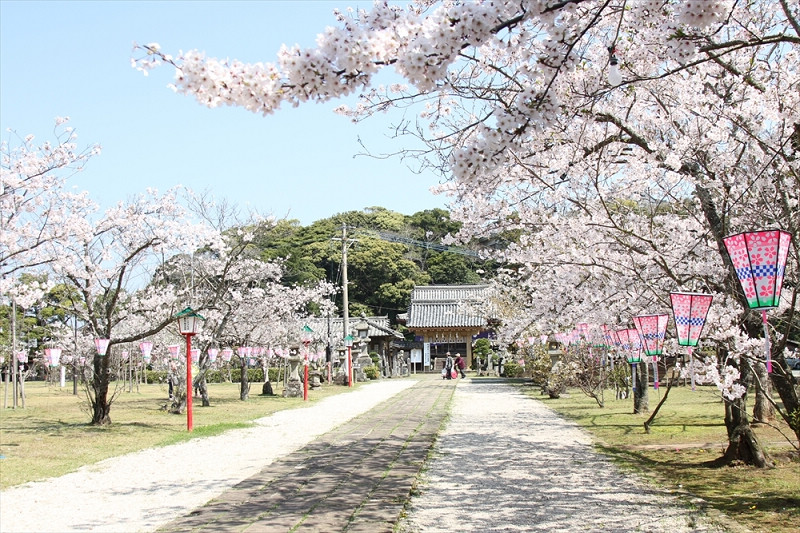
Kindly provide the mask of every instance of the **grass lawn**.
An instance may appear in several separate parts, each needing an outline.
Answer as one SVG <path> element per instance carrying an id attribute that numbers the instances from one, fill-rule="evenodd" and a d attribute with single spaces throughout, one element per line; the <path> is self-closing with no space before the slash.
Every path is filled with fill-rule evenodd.
<path id="1" fill-rule="evenodd" d="M 168 445 L 190 439 L 218 434 L 229 429 L 247 426 L 251 421 L 284 409 L 305 406 L 331 395 L 354 389 L 330 384 L 309 392 L 309 401 L 305 402 L 300 398 L 281 398 L 282 384 L 275 391 L 279 396 L 260 396 L 262 383 L 252 383 L 248 402 L 239 401 L 239 383 L 208 384 L 211 407 L 202 407 L 199 397 L 193 400 L 193 432 L 186 432 L 186 415 L 170 414 L 161 408 L 167 403 L 167 390 L 164 384 L 140 385 L 139 392 L 121 392 L 112 405 L 110 427 L 98 427 L 87 425 L 91 418 L 83 391 L 79 386 L 78 396 L 72 394 L 72 383 L 63 388 L 40 382 L 25 382 L 26 408 L 0 409 L 0 489 L 27 482 L 61 475 L 107 458 L 151 447 Z M 9 384 L 8 407 L 12 404 Z"/>
<path id="2" fill-rule="evenodd" d="M 653 482 L 677 493 L 701 498 L 707 505 L 724 513 L 738 523 L 756 532 L 794 533 L 800 530 L 800 457 L 777 428 L 766 426 L 753 426 L 759 439 L 776 465 L 773 469 L 759 469 L 743 465 L 719 466 L 713 462 L 721 457 L 727 443 L 723 405 L 714 388 L 701 387 L 694 393 L 687 387 L 674 387 L 653 423 L 650 434 L 645 433 L 643 426 L 649 415 L 633 415 L 633 399 L 615 400 L 612 393 L 606 393 L 604 409 L 576 389 L 558 399 L 541 396 L 538 388 L 523 386 L 523 390 L 564 416 L 575 421 L 594 435 L 599 450 L 612 457 L 624 468 L 642 473 Z M 665 390 L 656 391 L 649 389 L 649 408 L 654 409 Z M 774 423 L 787 436 L 793 435 L 781 420 Z"/>

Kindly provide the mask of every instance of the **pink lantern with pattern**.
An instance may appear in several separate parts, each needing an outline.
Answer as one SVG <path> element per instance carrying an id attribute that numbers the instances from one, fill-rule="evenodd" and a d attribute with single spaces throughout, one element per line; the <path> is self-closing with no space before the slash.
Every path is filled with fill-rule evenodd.
<path id="1" fill-rule="evenodd" d="M 226 348 L 221 351 L 221 356 L 223 361 L 226 362 L 230 362 L 231 358 L 232 358 L 233 350 L 229 348 Z"/>
<path id="2" fill-rule="evenodd" d="M 724 238 L 723 240 L 750 309 L 761 311 L 765 340 L 765 362 L 768 372 L 772 372 L 768 323 L 766 310 L 779 307 L 781 293 L 792 235 L 782 230 L 762 230 L 758 231 L 736 234 Z"/>
<path id="3" fill-rule="evenodd" d="M 153 343 L 149 341 L 142 341 L 139 345 L 140 349 L 142 353 L 142 358 L 145 364 L 149 363 L 151 359 L 151 354 L 153 346 Z"/>
<path id="4" fill-rule="evenodd" d="M 636 329 L 632 328 L 618 329 L 615 332 L 619 347 L 625 355 L 627 363 L 631 365 L 632 373 L 632 388 L 635 392 L 637 383 L 637 364 L 642 362 L 640 353 L 641 347 Z"/>
<path id="5" fill-rule="evenodd" d="M 672 292 L 670 295 L 677 335 L 678 345 L 687 346 L 691 377 L 691 388 L 693 392 L 696 388 L 693 361 L 693 348 L 697 346 L 713 299 L 712 295 L 708 294 L 694 293 Z"/>
<path id="6" fill-rule="evenodd" d="M 207 349 L 208 357 L 210 363 L 214 363 L 218 357 L 219 351 L 217 348 L 211 348 Z"/>
<path id="7" fill-rule="evenodd" d="M 191 359 L 193 364 L 197 364 L 199 361 L 200 354 L 200 350 L 194 348 L 190 350 Z"/>
<path id="8" fill-rule="evenodd" d="M 642 343 L 642 347 L 646 355 L 651 357 L 654 368 L 654 388 L 658 389 L 659 385 L 658 364 L 658 356 L 662 354 L 666 331 L 669 318 L 668 314 L 660 314 L 656 315 L 642 315 L 634 317 L 634 323 Z"/>

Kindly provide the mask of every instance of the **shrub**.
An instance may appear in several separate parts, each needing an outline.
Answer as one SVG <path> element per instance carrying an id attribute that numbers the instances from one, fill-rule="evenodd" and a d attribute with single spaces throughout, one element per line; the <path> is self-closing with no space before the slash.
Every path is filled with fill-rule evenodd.
<path id="1" fill-rule="evenodd" d="M 513 378 L 522 376 L 524 372 L 525 368 L 514 361 L 509 361 L 503 363 L 503 377 Z"/>
<path id="2" fill-rule="evenodd" d="M 377 366 L 375 365 L 371 365 L 369 366 L 365 366 L 363 369 L 365 376 L 369 379 L 378 379 L 379 375 L 379 370 Z"/>
<path id="3" fill-rule="evenodd" d="M 146 370 L 144 375 L 146 383 L 150 384 L 165 383 L 167 382 L 167 371 L 160 371 Z"/>

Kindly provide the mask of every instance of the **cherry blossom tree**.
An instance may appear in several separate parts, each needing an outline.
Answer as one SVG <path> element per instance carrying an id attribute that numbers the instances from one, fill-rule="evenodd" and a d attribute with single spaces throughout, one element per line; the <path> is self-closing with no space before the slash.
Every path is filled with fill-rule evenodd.
<path id="1" fill-rule="evenodd" d="M 333 289 L 328 283 L 321 282 L 307 286 L 286 287 L 280 282 L 286 271 L 283 260 L 263 261 L 256 256 L 252 242 L 256 234 L 273 225 L 272 221 L 266 220 L 233 228 L 224 233 L 225 253 L 211 251 L 197 255 L 193 266 L 197 285 L 194 297 L 203 306 L 206 322 L 197 347 L 203 347 L 200 365 L 202 373 L 194 380 L 203 398 L 203 405 L 208 405 L 209 401 L 204 379 L 208 367 L 207 348 L 211 345 L 235 347 L 266 347 L 297 343 L 301 325 L 297 325 L 301 318 L 308 315 L 313 304 L 319 305 Z M 240 399 L 248 399 L 250 385 L 247 379 L 247 361 L 241 356 Z"/>
<path id="2" fill-rule="evenodd" d="M 394 131 L 421 141 L 427 149 L 411 154 L 443 175 L 437 190 L 453 199 L 454 218 L 463 223 L 460 238 L 483 237 L 509 230 L 520 231 L 521 239 L 500 257 L 517 267 L 518 287 L 539 305 L 541 331 L 597 317 L 598 322 L 621 323 L 642 312 L 667 311 L 669 290 L 703 288 L 717 295 L 719 323 L 708 331 L 721 350 L 723 367 L 718 382 L 725 393 L 730 446 L 725 456 L 764 466 L 768 462 L 749 426 L 745 393 L 756 365 L 751 345 L 762 334 L 756 315 L 747 310 L 721 238 L 728 234 L 772 225 L 795 234 L 779 326 L 773 330 L 777 371 L 770 376 L 786 408 L 782 413 L 800 439 L 800 404 L 782 354 L 788 336 L 796 326 L 797 248 L 800 130 L 800 6 L 785 0 L 720 0 L 698 1 L 649 0 L 519 1 L 488 0 L 480 2 L 419 2 L 407 8 L 377 3 L 372 10 L 337 14 L 339 26 L 326 28 L 313 49 L 281 48 L 277 62 L 252 64 L 209 58 L 194 50 L 172 58 L 154 44 L 141 47 L 134 65 L 145 71 L 167 62 L 176 68 L 173 88 L 210 107 L 234 105 L 267 115 L 285 103 L 296 105 L 309 100 L 324 101 L 362 91 L 359 105 L 339 110 L 358 121 L 393 107 L 416 112 L 416 120 L 395 125 Z M 377 71 L 391 68 L 409 83 L 370 87 Z"/>
<path id="3" fill-rule="evenodd" d="M 55 279 L 74 288 L 81 297 L 70 311 L 84 326 L 83 336 L 109 340 L 109 347 L 123 343 L 130 343 L 154 335 L 174 323 L 174 316 L 189 299 L 190 286 L 160 283 L 152 278 L 157 266 L 174 254 L 190 252 L 218 239 L 218 234 L 203 224 L 192 223 L 177 199 L 177 189 L 162 195 L 154 190 L 150 190 L 128 202 L 122 202 L 91 221 L 88 230 L 58 243 L 57 260 L 51 266 Z M 95 351 L 92 364 L 93 374 L 86 390 L 92 413 L 92 425 L 111 424 L 110 408 L 121 387 L 110 390 L 113 376 L 109 356 L 100 356 Z"/>
<path id="4" fill-rule="evenodd" d="M 70 236 L 84 231 L 88 224 L 83 215 L 95 208 L 85 193 L 75 193 L 66 189 L 65 184 L 70 175 L 81 170 L 88 161 L 100 151 L 99 145 L 79 150 L 76 142 L 77 134 L 68 124 L 68 118 L 57 118 L 54 142 L 47 141 L 39 145 L 35 145 L 35 138 L 31 135 L 18 139 L 19 143 L 3 141 L 0 145 L 0 292 L 8 294 L 13 292 L 15 276 L 22 271 L 48 264 L 54 260 L 54 244 Z"/>
<path id="5" fill-rule="evenodd" d="M 11 140 L 0 143 L 0 293 L 22 308 L 31 308 L 49 289 L 48 282 L 22 282 L 22 274 L 40 271 L 55 258 L 54 245 L 71 235 L 79 233 L 86 227 L 83 215 L 94 207 L 85 194 L 76 194 L 67 190 L 64 185 L 70 175 L 81 170 L 88 161 L 101 150 L 98 145 L 79 150 L 76 142 L 77 134 L 68 124 L 68 118 L 57 118 L 55 122 L 55 140 L 36 145 L 33 135 L 22 137 L 12 132 Z M 17 381 L 17 362 L 14 358 L 11 366 L 15 385 Z M 16 324 L 12 324 L 12 332 L 16 332 Z"/>

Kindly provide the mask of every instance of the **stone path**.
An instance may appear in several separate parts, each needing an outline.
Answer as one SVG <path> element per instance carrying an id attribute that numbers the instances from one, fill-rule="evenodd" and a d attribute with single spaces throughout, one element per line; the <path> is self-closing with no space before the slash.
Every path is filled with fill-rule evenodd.
<path id="1" fill-rule="evenodd" d="M 589 434 L 503 381 L 491 379 L 444 380 L 430 373 L 409 379 L 385 381 L 332 397 L 311 408 L 277 413 L 260 421 L 257 427 L 114 459 L 62 477 L 3 492 L 0 533 L 61 531 L 262 532 L 511 532 L 739 532 L 745 530 L 722 517 L 708 518 L 699 501 L 688 502 L 624 473 L 592 448 Z M 211 459 L 195 462 L 207 466 L 189 471 L 195 478 L 171 478 L 161 465 L 173 465 L 187 453 L 196 458 L 227 457 L 227 465 Z M 22 521 L 9 509 L 33 508 L 36 515 Z M 131 484 L 131 468 L 143 473 L 147 479 Z M 303 437 L 303 442 L 282 453 L 288 442 Z M 336 424 L 331 418 L 352 411 Z"/>
<path id="2" fill-rule="evenodd" d="M 709 518 L 699 500 L 681 501 L 676 495 L 644 483 L 636 477 L 623 472 L 609 460 L 595 451 L 589 435 L 574 424 L 558 416 L 543 403 L 529 397 L 500 380 L 467 380 L 458 385 L 448 423 L 437 442 L 430 463 L 419 485 L 419 494 L 412 499 L 407 515 L 396 528 L 400 533 L 469 531 L 474 532 L 669 532 L 730 532 L 743 530 L 722 517 Z"/>
<path id="3" fill-rule="evenodd" d="M 163 532 L 206 531 L 276 532 L 297 531 L 332 532 L 367 532 L 392 531 L 445 418 L 457 381 L 436 379 L 426 376 L 416 385 L 401 392 L 364 414 L 336 428 L 300 450 L 273 464 L 186 516 L 171 522 L 158 530 Z"/>

